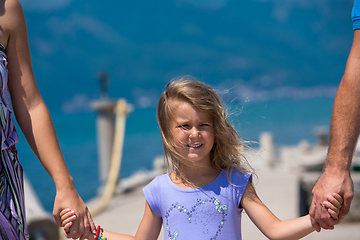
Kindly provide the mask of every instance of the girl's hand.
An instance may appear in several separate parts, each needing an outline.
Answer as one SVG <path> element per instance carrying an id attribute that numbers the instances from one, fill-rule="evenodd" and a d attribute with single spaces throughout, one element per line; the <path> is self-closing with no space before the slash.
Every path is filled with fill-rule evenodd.
<path id="1" fill-rule="evenodd" d="M 327 208 L 328 211 L 332 218 L 336 220 L 338 218 L 343 202 L 343 198 L 338 194 L 336 193 L 331 194 L 333 195 L 327 196 L 327 200 L 329 201 L 324 201 L 323 204 L 325 208 Z"/>
<path id="2" fill-rule="evenodd" d="M 70 228 L 75 220 L 76 219 L 76 215 L 74 211 L 72 211 L 69 209 L 65 209 L 60 212 L 60 214 L 61 224 L 64 229 L 64 235 L 67 236 L 67 234 L 70 230 Z"/>

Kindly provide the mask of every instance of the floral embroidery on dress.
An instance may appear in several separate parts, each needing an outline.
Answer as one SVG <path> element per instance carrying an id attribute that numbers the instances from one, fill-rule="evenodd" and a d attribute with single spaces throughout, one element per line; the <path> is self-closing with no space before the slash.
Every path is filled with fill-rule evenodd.
<path id="1" fill-rule="evenodd" d="M 199 224 L 203 227 L 202 231 L 205 235 L 210 233 L 209 224 L 219 215 L 221 216 L 221 220 L 220 220 L 218 225 L 217 230 L 210 240 L 215 240 L 220 235 L 226 221 L 228 206 L 219 202 L 221 201 L 214 197 L 209 199 L 198 199 L 195 205 L 190 208 L 185 207 L 177 202 L 171 205 L 171 206 L 165 214 L 165 223 L 168 239 L 169 240 L 176 240 L 179 235 L 178 231 L 176 230 L 172 232 L 172 229 L 170 229 L 169 219 L 171 212 L 175 210 L 178 211 L 186 216 L 187 220 L 190 224 Z"/>

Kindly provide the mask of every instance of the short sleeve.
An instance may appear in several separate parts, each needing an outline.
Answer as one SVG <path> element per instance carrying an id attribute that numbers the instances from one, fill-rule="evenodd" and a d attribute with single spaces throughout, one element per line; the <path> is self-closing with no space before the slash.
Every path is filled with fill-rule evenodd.
<path id="1" fill-rule="evenodd" d="M 147 202 L 154 213 L 159 217 L 161 217 L 161 212 L 159 207 L 160 205 L 161 197 L 161 193 L 160 189 L 159 180 L 160 177 L 156 177 L 153 181 L 151 181 L 148 185 L 143 188 L 143 192 Z"/>
<path id="2" fill-rule="evenodd" d="M 236 203 L 238 207 L 239 206 L 248 182 L 252 183 L 252 174 L 250 173 L 244 173 L 237 169 L 234 169 L 231 174 L 231 184 L 232 184 L 234 189 L 233 193 L 234 195 L 234 199 L 236 199 Z"/>
<path id="3" fill-rule="evenodd" d="M 360 0 L 355 0 L 353 6 L 352 13 L 353 27 L 354 31 L 356 29 L 360 29 Z"/>

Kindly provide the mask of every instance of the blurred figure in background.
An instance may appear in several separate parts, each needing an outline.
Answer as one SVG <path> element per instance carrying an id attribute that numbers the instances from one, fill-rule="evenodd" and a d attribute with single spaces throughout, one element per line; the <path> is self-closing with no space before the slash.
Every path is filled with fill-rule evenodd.
<path id="1" fill-rule="evenodd" d="M 23 180 L 23 171 L 18 159 L 17 151 L 15 145 L 19 141 L 13 122 L 13 112 L 20 127 L 32 149 L 46 170 L 52 178 L 56 186 L 56 193 L 53 214 L 58 225 L 60 226 L 59 212 L 69 207 L 75 211 L 78 221 L 74 223 L 67 236 L 74 238 L 86 238 L 95 228 L 89 211 L 75 188 L 74 183 L 65 163 L 48 110 L 39 92 L 33 72 L 27 35 L 26 24 L 22 8 L 18 0 L 0 0 L 0 112 L 1 144 L 0 173 L 0 239 L 29 239 L 27 230 L 25 216 Z M 12 102 L 13 111 L 11 107 Z"/>
<path id="2" fill-rule="evenodd" d="M 339 217 L 341 221 L 349 211 L 354 192 L 354 188 L 350 173 L 351 165 L 353 154 L 360 132 L 360 29 L 360 0 L 355 0 L 353 7 L 352 14 L 354 33 L 353 44 L 348 59 L 344 75 L 339 86 L 337 94 L 334 102 L 331 122 L 330 137 L 330 142 L 327 159 L 327 165 L 322 175 L 313 188 L 313 200 L 310 209 L 310 213 L 312 224 L 318 232 L 321 228 L 328 229 L 333 229 L 334 221 L 328 213 L 322 203 L 326 198 L 326 196 L 334 192 L 339 194 L 343 197 L 344 201 Z"/>

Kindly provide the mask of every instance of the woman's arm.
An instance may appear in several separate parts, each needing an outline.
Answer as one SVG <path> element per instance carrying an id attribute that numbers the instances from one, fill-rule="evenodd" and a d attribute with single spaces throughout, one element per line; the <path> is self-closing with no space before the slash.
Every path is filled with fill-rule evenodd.
<path id="1" fill-rule="evenodd" d="M 5 4 L 7 19 L 6 23 L 4 27 L 8 33 L 7 51 L 8 61 L 8 75 L 9 79 L 8 83 L 14 111 L 17 121 L 29 144 L 43 166 L 54 181 L 56 188 L 56 195 L 53 214 L 57 223 L 60 224 L 59 214 L 62 209 L 66 208 L 70 208 L 74 210 L 78 216 L 78 220 L 74 224 L 70 235 L 75 238 L 80 237 L 85 238 L 90 232 L 90 226 L 94 231 L 95 228 L 88 210 L 86 206 L 77 192 L 72 178 L 68 170 L 61 151 L 58 142 L 51 118 L 47 108 L 41 96 L 36 83 L 32 67 L 25 20 L 21 6 L 18 0 L 6 0 Z"/>
<path id="2" fill-rule="evenodd" d="M 262 202 L 257 195 L 255 189 L 249 182 L 242 197 L 241 203 L 247 214 L 252 221 L 263 234 L 270 239 L 299 239 L 307 235 L 315 230 L 311 224 L 309 215 L 303 217 L 282 221 L 277 218 Z"/>

